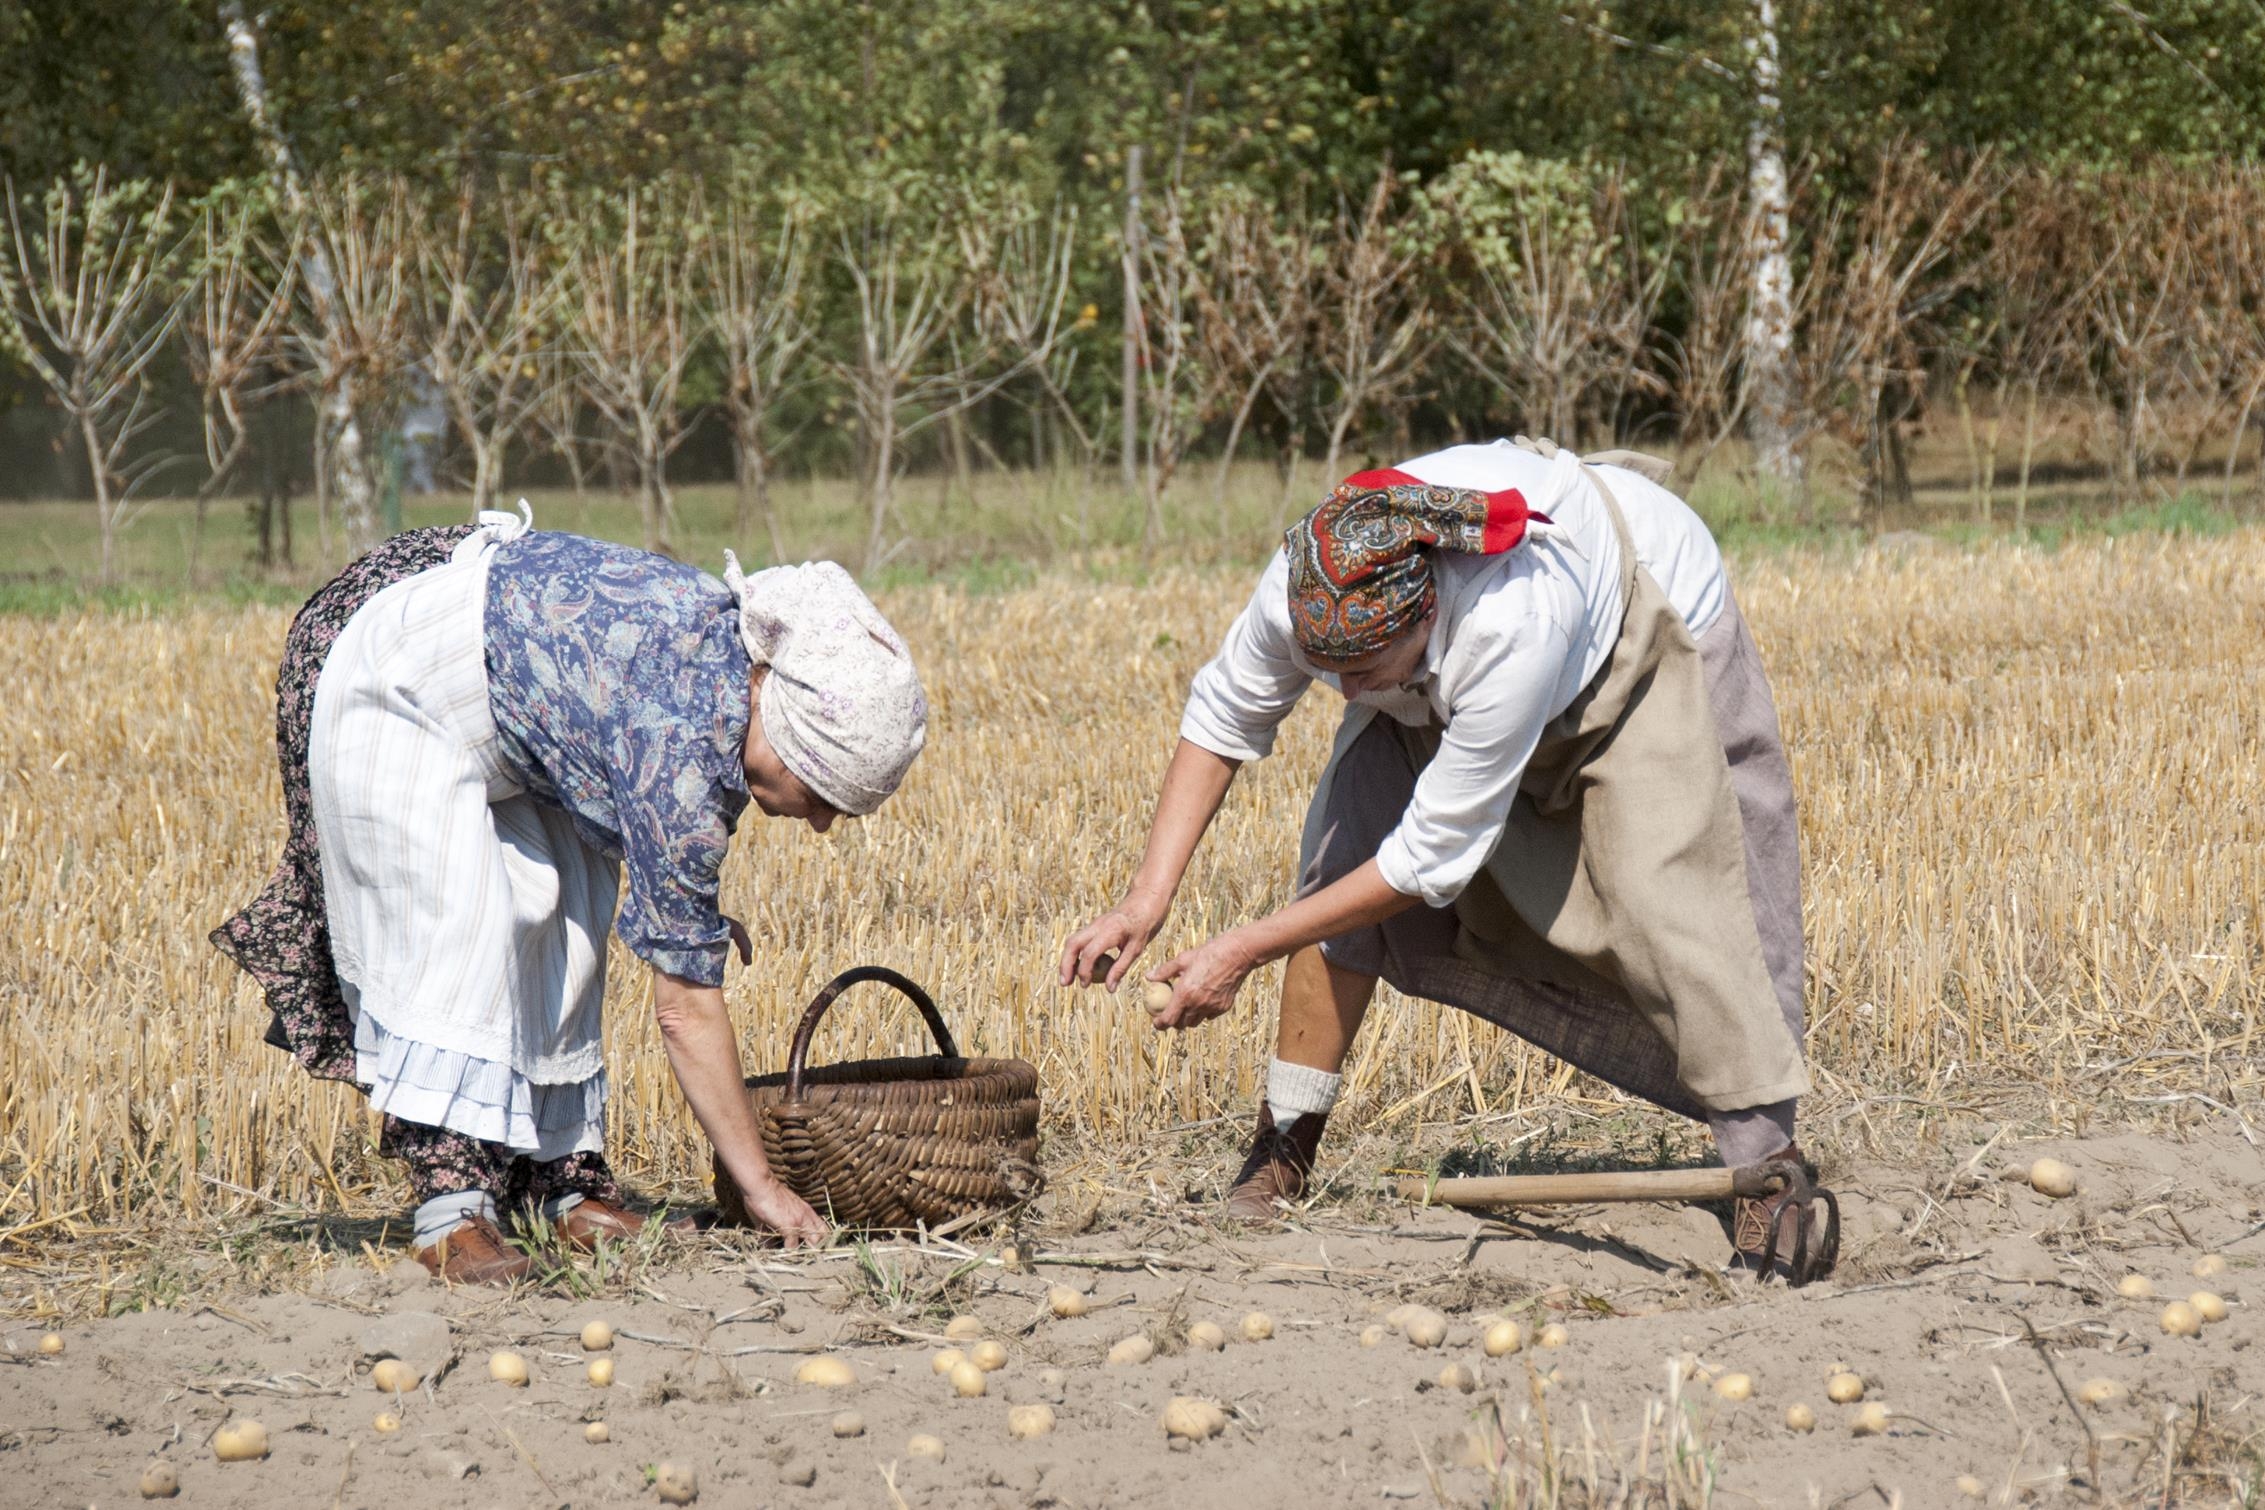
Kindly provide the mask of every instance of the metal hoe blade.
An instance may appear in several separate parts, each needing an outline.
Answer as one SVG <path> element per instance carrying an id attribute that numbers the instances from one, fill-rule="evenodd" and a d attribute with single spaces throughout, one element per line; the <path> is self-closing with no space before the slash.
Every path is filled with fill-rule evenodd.
<path id="1" fill-rule="evenodd" d="M 1793 1247 L 1784 1264 L 1789 1286 L 1799 1287 L 1830 1274 L 1838 1260 L 1840 1225 L 1837 1198 L 1830 1190 L 1816 1183 L 1805 1166 L 1794 1160 L 1783 1160 L 1764 1166 L 1770 1177 L 1781 1182 L 1772 1197 L 1779 1203 L 1770 1216 L 1764 1248 L 1757 1269 L 1757 1278 L 1765 1282 L 1776 1269 L 1780 1236 L 1787 1213 L 1793 1216 Z M 1817 1239 L 1812 1247 L 1811 1234 L 1814 1228 Z"/>

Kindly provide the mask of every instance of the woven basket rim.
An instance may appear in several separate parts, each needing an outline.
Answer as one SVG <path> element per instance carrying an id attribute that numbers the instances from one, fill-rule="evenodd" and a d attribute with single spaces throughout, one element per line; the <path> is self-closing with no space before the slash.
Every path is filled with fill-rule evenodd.
<path id="1" fill-rule="evenodd" d="M 1019 1057 L 947 1056 L 933 1054 L 848 1060 L 804 1070 L 805 1088 L 824 1086 L 833 1091 L 928 1082 L 943 1088 L 1025 1073 L 1035 1077 L 1037 1067 Z M 789 1085 L 790 1072 L 780 1071 L 743 1078 L 746 1091 L 783 1090 Z M 863 1077 L 849 1079 L 835 1078 L 846 1074 Z"/>

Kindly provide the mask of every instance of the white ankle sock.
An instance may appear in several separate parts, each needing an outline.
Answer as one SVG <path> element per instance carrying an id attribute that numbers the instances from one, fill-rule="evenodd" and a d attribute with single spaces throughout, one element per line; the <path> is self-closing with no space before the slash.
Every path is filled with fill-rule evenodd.
<path id="1" fill-rule="evenodd" d="M 445 1193 L 419 1205 L 414 1215 L 415 1229 L 414 1243 L 418 1247 L 428 1247 L 470 1218 L 483 1216 L 492 1222 L 498 1219 L 498 1210 L 493 1198 L 485 1191 L 474 1190 Z"/>
<path id="2" fill-rule="evenodd" d="M 1342 1074 L 1292 1063 L 1276 1057 L 1270 1062 L 1266 1100 L 1277 1128 L 1285 1128 L 1299 1115 L 1329 1112 L 1334 1107 L 1342 1085 Z"/>

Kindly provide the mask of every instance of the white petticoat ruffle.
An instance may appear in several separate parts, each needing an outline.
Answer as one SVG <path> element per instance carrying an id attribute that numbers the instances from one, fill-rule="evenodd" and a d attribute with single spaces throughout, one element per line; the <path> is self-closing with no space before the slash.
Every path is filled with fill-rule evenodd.
<path id="1" fill-rule="evenodd" d="M 365 1012 L 356 1019 L 357 1079 L 370 1087 L 369 1102 L 375 1108 L 408 1122 L 444 1128 L 508 1147 L 541 1163 L 602 1146 L 607 1083 L 604 1068 L 582 1080 L 556 1084 L 535 1083 L 505 1064 L 423 1044 L 392 1034 Z"/>

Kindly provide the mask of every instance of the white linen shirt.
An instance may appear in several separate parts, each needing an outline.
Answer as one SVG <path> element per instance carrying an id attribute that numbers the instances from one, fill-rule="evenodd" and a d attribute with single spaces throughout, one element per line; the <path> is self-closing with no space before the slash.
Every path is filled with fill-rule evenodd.
<path id="1" fill-rule="evenodd" d="M 1549 459 L 1498 441 L 1450 448 L 1402 464 L 1398 469 L 1428 483 L 1493 492 L 1515 487 L 1531 509 L 1553 521 L 1510 552 L 1490 557 L 1439 551 L 1432 556 L 1439 609 L 1418 680 L 1404 687 L 1362 694 L 1355 703 L 1411 726 L 1442 725 L 1441 749 L 1418 778 L 1411 803 L 1376 855 L 1383 877 L 1395 890 L 1440 908 L 1451 904 L 1495 851 L 1527 764 L 1547 724 L 1563 712 L 1610 658 L 1623 612 L 1620 546 L 1604 504 L 1572 452 Z M 1278 727 L 1313 680 L 1340 685 L 1298 648 L 1289 617 L 1287 554 L 1278 551 L 1215 656 L 1193 678 L 1180 730 L 1183 738 L 1226 759 L 1249 762 L 1270 754 Z M 1679 498 L 1631 471 L 1605 466 L 1606 479 L 1625 516 L 1639 559 L 1696 637 L 1716 622 L 1728 597 L 1720 552 L 1704 524 Z"/>

